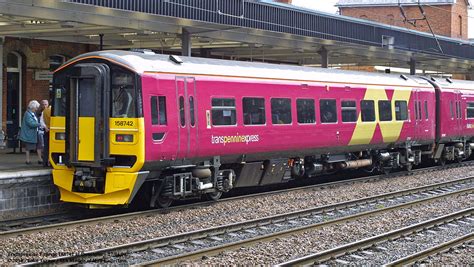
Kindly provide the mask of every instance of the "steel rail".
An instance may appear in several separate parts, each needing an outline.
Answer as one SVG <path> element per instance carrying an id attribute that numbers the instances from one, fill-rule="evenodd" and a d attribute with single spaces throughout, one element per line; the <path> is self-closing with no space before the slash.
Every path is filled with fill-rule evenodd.
<path id="1" fill-rule="evenodd" d="M 409 194 L 434 190 L 447 186 L 456 184 L 455 180 L 450 182 L 394 192 L 386 194 L 330 205 L 308 209 L 236 223 L 170 236 L 151 239 L 138 242 L 90 251 L 71 256 L 62 256 L 39 262 L 27 263 L 32 265 L 39 264 L 49 264 L 70 261 L 78 262 L 82 259 L 88 258 L 99 259 L 104 255 L 109 254 L 117 255 L 146 250 L 150 248 L 162 247 L 188 241 L 201 239 L 217 235 L 285 221 L 298 217 L 318 215 L 344 208 L 348 208 L 367 203 L 372 203 L 376 200 L 384 200 Z M 315 229 L 325 226 L 336 224 L 342 222 L 350 221 L 380 213 L 438 200 L 439 199 L 458 195 L 473 192 L 474 188 L 470 187 L 469 188 L 428 197 L 424 199 L 412 201 L 388 207 L 377 207 L 373 210 L 318 223 L 274 233 L 232 243 L 225 244 L 217 247 L 209 248 L 185 254 L 165 258 L 155 261 L 147 262 L 141 264 L 173 264 L 185 260 L 198 258 L 204 255 L 214 255 L 222 251 L 235 249 L 255 243 L 273 240 L 280 237 Z M 472 182 L 474 177 L 462 179 L 458 183 Z"/>
<path id="2" fill-rule="evenodd" d="M 384 265 L 385 266 L 396 266 L 394 267 L 410 265 L 414 264 L 431 256 L 448 251 L 452 248 L 455 248 L 474 240 L 474 233 L 470 233 L 459 238 L 454 239 L 438 245 L 419 252 L 391 262 Z"/>
<path id="3" fill-rule="evenodd" d="M 227 202 L 243 199 L 254 198 L 262 196 L 267 196 L 291 192 L 298 191 L 302 191 L 312 189 L 324 189 L 328 187 L 339 186 L 361 182 L 374 181 L 409 175 L 413 175 L 423 173 L 437 171 L 474 165 L 474 161 L 468 161 L 466 162 L 458 163 L 445 166 L 436 166 L 413 170 L 411 172 L 405 171 L 397 172 L 388 174 L 374 175 L 325 183 L 321 184 L 311 185 L 258 193 L 225 198 L 215 201 L 208 201 L 182 205 L 172 207 L 163 209 L 157 209 L 142 211 L 103 216 L 59 223 L 43 225 L 32 227 L 4 231 L 0 231 L 0 240 L 6 238 L 21 234 L 25 234 L 62 228 L 81 225 L 89 225 L 100 222 L 106 222 L 121 219 L 129 219 L 141 216 L 149 216 L 155 214 L 161 214 L 170 212 L 190 209 L 198 207 L 214 205 L 218 203 Z M 41 220 L 43 216 L 38 217 L 25 218 L 25 224 L 28 224 L 28 220 L 35 221 Z M 10 222 L 17 224 L 20 219 L 0 222 L 1 225 L 6 225 Z"/>
<path id="4" fill-rule="evenodd" d="M 474 213 L 474 208 L 470 208 L 459 211 L 443 216 L 416 224 L 368 238 L 327 250 L 288 261 L 277 265 L 282 267 L 287 266 L 304 266 L 317 264 L 360 250 L 366 249 L 383 242 L 399 238 L 411 234 L 419 232 L 428 228 L 431 228 L 441 224 L 470 216 Z"/>

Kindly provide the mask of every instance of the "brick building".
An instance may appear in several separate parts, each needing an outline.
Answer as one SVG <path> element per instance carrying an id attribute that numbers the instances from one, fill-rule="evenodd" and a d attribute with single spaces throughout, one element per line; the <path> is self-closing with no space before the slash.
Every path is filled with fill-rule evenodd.
<path id="1" fill-rule="evenodd" d="M 52 71 L 58 67 L 65 61 L 82 53 L 88 52 L 96 49 L 96 46 L 80 44 L 49 41 L 30 39 L 22 39 L 10 37 L 5 37 L 4 39 L 0 39 L 3 43 L 1 54 L 3 55 L 2 78 L 2 94 L 2 124 L 0 128 L 6 131 L 7 136 L 11 137 L 18 132 L 22 116 L 30 100 L 36 100 L 49 99 L 49 89 L 52 76 Z"/>
<path id="2" fill-rule="evenodd" d="M 465 0 L 422 0 L 418 1 L 408 0 L 339 0 L 337 6 L 340 10 L 341 15 L 380 22 L 386 24 L 397 26 L 419 31 L 430 32 L 427 22 L 429 22 L 435 34 L 468 40 L 468 10 L 471 6 L 471 1 Z M 425 19 L 418 5 L 419 2 L 426 15 Z"/>

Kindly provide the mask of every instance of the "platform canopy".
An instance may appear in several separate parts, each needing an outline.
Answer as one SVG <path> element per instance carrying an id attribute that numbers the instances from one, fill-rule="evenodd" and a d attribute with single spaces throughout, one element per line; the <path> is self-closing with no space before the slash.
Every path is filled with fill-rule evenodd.
<path id="1" fill-rule="evenodd" d="M 346 65 L 355 66 L 372 66 L 376 65 L 407 68 L 409 63 L 416 61 L 417 69 L 453 73 L 470 73 L 474 64 L 474 44 L 467 41 L 438 36 L 436 38 L 429 34 L 357 19 L 324 13 L 269 1 L 245 0 L 66 0 L 61 1 L 39 0 L 0 0 L 0 36 L 7 36 L 82 43 L 100 45 L 101 35 L 104 49 L 117 49 L 146 48 L 165 53 L 180 53 L 182 49 L 182 42 L 188 40 L 194 56 L 214 57 L 235 60 L 250 60 L 276 63 L 318 66 L 323 63 L 321 55 L 327 51 L 329 65 L 334 67 Z"/>

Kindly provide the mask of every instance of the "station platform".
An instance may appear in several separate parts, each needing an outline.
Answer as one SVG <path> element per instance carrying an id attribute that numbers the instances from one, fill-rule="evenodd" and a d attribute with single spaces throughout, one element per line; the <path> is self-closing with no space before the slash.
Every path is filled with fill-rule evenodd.
<path id="1" fill-rule="evenodd" d="M 50 167 L 44 167 L 38 163 L 38 158 L 36 154 L 31 153 L 31 160 L 32 164 L 29 165 L 25 164 L 25 153 L 20 153 L 18 149 L 16 153 L 12 153 L 12 149 L 0 150 L 0 221 L 8 220 L 26 217 L 37 216 L 44 214 L 49 214 L 63 211 L 67 205 L 59 202 L 59 192 L 53 184 Z"/>

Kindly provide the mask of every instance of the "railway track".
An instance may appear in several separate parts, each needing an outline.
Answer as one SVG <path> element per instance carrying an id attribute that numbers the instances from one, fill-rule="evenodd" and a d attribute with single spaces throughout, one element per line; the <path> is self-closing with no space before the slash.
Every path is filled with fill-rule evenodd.
<path id="1" fill-rule="evenodd" d="M 303 257 L 279 264 L 278 266 L 303 266 L 324 264 L 325 265 L 372 265 L 403 266 L 415 263 L 419 260 L 426 258 L 437 253 L 466 243 L 474 239 L 474 208 L 470 208 L 430 220 L 376 236 L 331 249 Z M 405 251 L 410 248 L 409 243 L 413 243 L 414 239 L 420 239 L 425 242 L 433 236 L 437 237 L 442 236 L 446 239 L 450 240 L 416 253 L 403 257 L 391 262 L 383 262 L 384 259 L 389 259 L 397 256 L 390 255 L 397 251 L 394 247 L 405 247 Z M 461 236 L 452 238 L 452 228 L 457 228 L 455 232 Z"/>
<path id="2" fill-rule="evenodd" d="M 474 176 L 463 179 L 405 190 L 390 193 L 331 205 L 303 210 L 244 222 L 225 225 L 215 228 L 202 230 L 165 237 L 151 239 L 139 242 L 85 252 L 77 255 L 57 257 L 41 262 L 32 262 L 28 264 L 49 264 L 98 262 L 107 263 L 154 264 L 167 265 L 217 254 L 223 251 L 236 249 L 259 242 L 273 240 L 285 236 L 357 219 L 392 210 L 400 209 L 462 194 L 472 193 L 474 188 Z"/>
<path id="3" fill-rule="evenodd" d="M 95 224 L 93 223 L 112 221 L 120 219 L 130 219 L 139 216 L 144 216 L 167 213 L 178 210 L 186 210 L 201 206 L 212 205 L 216 203 L 215 201 L 200 202 L 181 205 L 165 209 L 140 211 L 129 212 L 125 210 L 115 211 L 101 211 L 91 214 L 91 210 L 86 213 L 82 212 L 64 213 L 4 221 L 0 221 L 0 238 L 6 238 L 12 236 L 67 227 L 80 225 Z M 371 181 L 375 181 L 383 179 L 389 179 L 395 177 L 425 173 L 448 169 L 474 165 L 474 161 L 467 161 L 460 163 L 453 164 L 446 166 L 436 166 L 413 170 L 411 172 L 403 171 L 393 173 L 386 175 L 374 175 L 326 183 L 301 186 L 296 185 L 290 188 L 266 192 L 262 192 L 249 195 L 242 195 L 224 198 L 216 202 L 225 202 L 248 198 L 279 194 L 294 191 L 323 188 L 348 184 Z"/>

